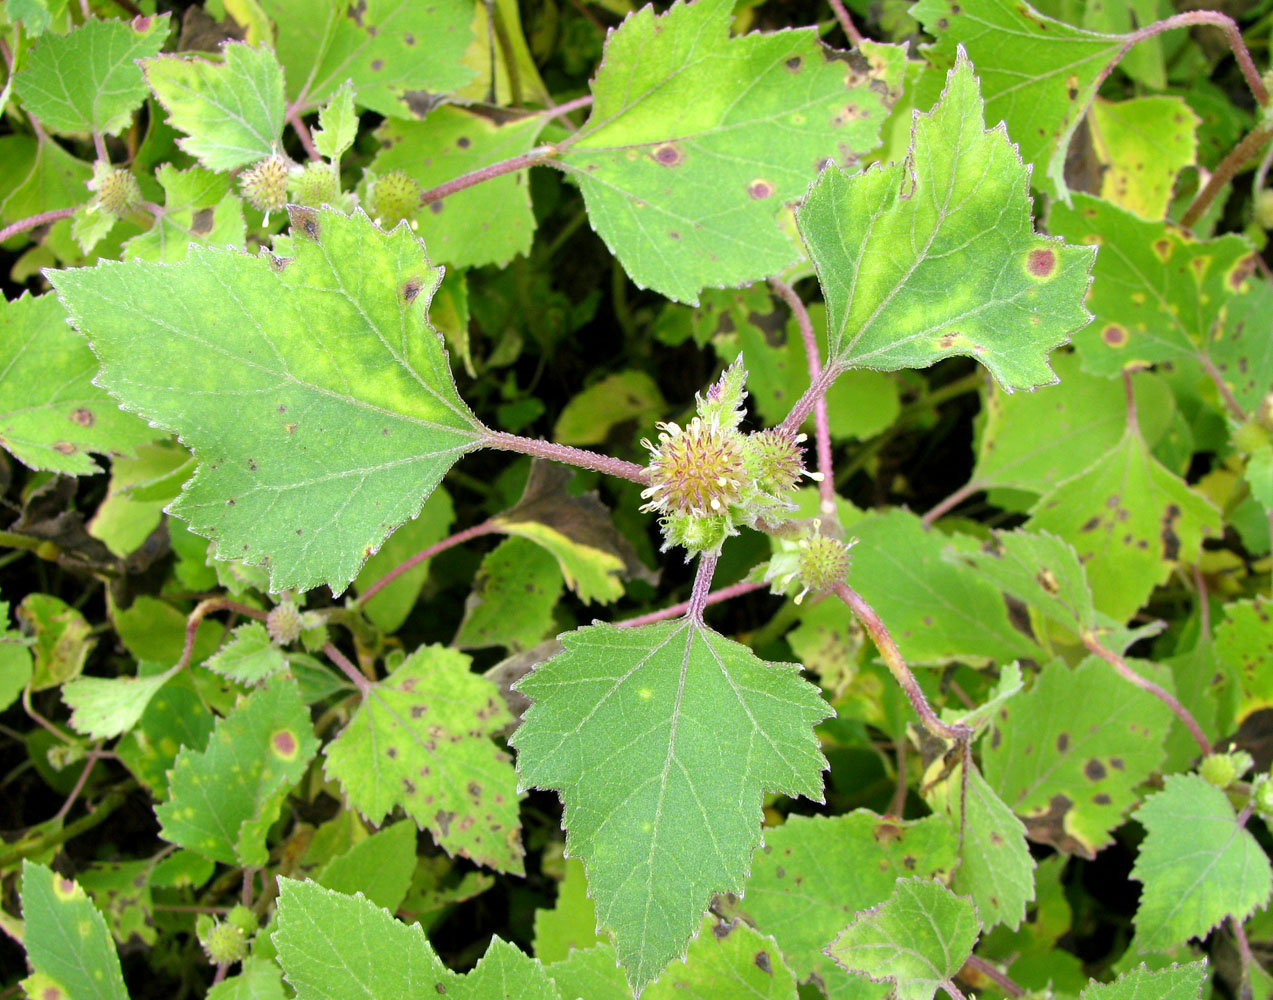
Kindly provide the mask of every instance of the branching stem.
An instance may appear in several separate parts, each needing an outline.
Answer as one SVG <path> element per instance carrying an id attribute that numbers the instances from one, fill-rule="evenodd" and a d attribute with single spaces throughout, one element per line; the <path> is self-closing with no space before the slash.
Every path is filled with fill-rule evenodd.
<path id="1" fill-rule="evenodd" d="M 333 643 L 329 642 L 324 645 L 323 650 L 324 655 L 344 673 L 348 679 L 352 682 L 362 695 L 366 695 L 371 686 L 371 682 Z"/>
<path id="2" fill-rule="evenodd" d="M 649 481 L 647 470 L 644 466 L 570 446 L 520 436 L 504 432 L 488 430 L 481 441 L 482 446 L 492 449 L 514 452 L 600 472 L 647 485 Z"/>
<path id="3" fill-rule="evenodd" d="M 818 400 L 824 398 L 826 393 L 839 375 L 845 370 L 843 366 L 836 364 L 828 364 L 795 404 L 779 426 L 781 430 L 794 434 L 799 432 L 799 428 L 814 410 Z"/>
<path id="4" fill-rule="evenodd" d="M 886 626 L 872 607 L 860 594 L 844 581 L 833 585 L 831 589 L 850 609 L 867 631 L 884 661 L 917 713 L 924 728 L 940 738 L 966 745 L 973 734 L 972 728 L 963 724 L 951 725 L 943 722 L 933 711 Z"/>

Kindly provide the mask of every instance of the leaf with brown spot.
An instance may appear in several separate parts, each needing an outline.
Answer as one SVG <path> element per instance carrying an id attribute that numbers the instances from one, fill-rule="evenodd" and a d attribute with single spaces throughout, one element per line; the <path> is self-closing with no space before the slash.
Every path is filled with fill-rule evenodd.
<path id="1" fill-rule="evenodd" d="M 523 873 L 516 775 L 508 757 L 490 738 L 511 720 L 494 684 L 469 670 L 470 658 L 456 651 L 434 645 L 419 648 L 383 680 L 369 687 L 348 725 L 324 750 L 327 777 L 339 781 L 347 802 L 371 822 L 378 824 L 398 805 L 422 828 L 428 828 L 441 848 L 497 870 Z M 476 817 L 477 821 L 463 829 L 455 817 Z"/>
<path id="2" fill-rule="evenodd" d="M 828 58 L 814 28 L 730 37 L 732 0 L 700 0 L 656 14 L 650 5 L 634 13 L 607 37 L 603 61 L 592 84 L 594 103 L 590 117 L 577 134 L 561 144 L 560 165 L 579 182 L 591 223 L 637 284 L 694 305 L 703 287 L 745 284 L 776 273 L 797 259 L 798 251 L 777 223 L 784 206 L 802 198 L 824 160 L 851 167 L 879 143 L 880 129 L 899 94 L 905 59 L 903 48 L 866 42 L 849 62 Z M 849 102 L 857 109 L 851 120 L 842 113 Z"/>
<path id="3" fill-rule="evenodd" d="M 1090 655 L 1073 671 L 1058 660 L 1044 667 L 1031 690 L 1007 704 L 999 724 L 1000 742 L 983 747 L 983 765 L 989 784 L 1025 822 L 1031 839 L 1089 858 L 1112 840 L 1111 831 L 1120 824 L 1137 800 L 1137 788 L 1164 760 L 1163 745 L 1174 716 L 1156 697 L 1120 679 L 1104 661 Z M 1165 670 L 1133 660 L 1130 665 L 1169 687 Z"/>

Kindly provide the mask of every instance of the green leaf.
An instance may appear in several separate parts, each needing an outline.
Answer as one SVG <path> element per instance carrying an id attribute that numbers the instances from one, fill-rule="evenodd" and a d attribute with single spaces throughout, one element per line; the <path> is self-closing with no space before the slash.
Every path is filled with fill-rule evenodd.
<path id="1" fill-rule="evenodd" d="M 271 49 L 230 41 L 223 46 L 223 62 L 180 56 L 161 56 L 143 62 L 147 82 L 168 113 L 170 125 L 187 135 L 177 141 L 180 147 L 213 171 L 240 168 L 273 154 L 279 147 L 285 115 L 283 72 Z"/>
<path id="2" fill-rule="evenodd" d="M 1091 983 L 1080 995 L 1080 1000 L 1199 1000 L 1206 975 L 1206 962 L 1197 962 L 1182 966 L 1173 965 L 1165 969 L 1151 970 L 1142 965 L 1139 969 L 1124 974 L 1112 983 Z"/>
<path id="3" fill-rule="evenodd" d="M 520 1000 L 563 1000 L 540 963 L 496 937 L 470 974 L 454 974 L 441 963 L 419 924 L 406 925 L 361 896 L 344 896 L 313 883 L 279 878 L 278 928 L 273 937 L 286 978 L 295 990 L 298 1000 L 346 1000 L 351 997 L 393 997 L 445 995 L 451 1000 L 490 1000 L 495 997 L 516 997 Z"/>
<path id="4" fill-rule="evenodd" d="M 358 842 L 328 863 L 314 876 L 314 880 L 326 888 L 349 894 L 361 891 L 370 902 L 391 912 L 396 911 L 408 892 L 416 865 L 416 848 L 417 828 L 413 822 L 397 822 L 389 825 Z"/>
<path id="5" fill-rule="evenodd" d="M 1058 661 L 1044 667 L 1031 690 L 1004 705 L 994 722 L 988 744 L 983 746 L 983 767 L 990 786 L 1024 819 L 1031 838 L 1063 851 L 1089 858 L 1112 841 L 1112 833 L 1139 798 L 1138 788 L 1164 761 L 1163 743 L 1173 717 L 1169 709 L 1155 697 L 1120 678 L 1106 662 L 1090 655 L 1074 670 Z"/>
<path id="6" fill-rule="evenodd" d="M 1223 328 L 1217 331 L 1209 349 L 1210 356 L 1242 408 L 1248 412 L 1257 411 L 1273 383 L 1273 284 L 1263 279 L 1246 279 L 1244 293 L 1231 298 L 1226 302 Z"/>
<path id="7" fill-rule="evenodd" d="M 1011 532 L 996 532 L 980 551 L 955 556 L 959 561 L 974 568 L 982 577 L 1076 634 L 1094 629 L 1095 617 L 1091 592 L 1083 567 L 1071 545 L 1055 535 L 1018 530 Z"/>
<path id="8" fill-rule="evenodd" d="M 31 678 L 33 670 L 32 654 L 27 647 L 27 642 L 20 633 L 10 627 L 9 602 L 0 600 L 0 712 L 15 702 Z"/>
<path id="9" fill-rule="evenodd" d="M 124 984 L 117 953 L 104 919 L 79 885 L 58 875 L 46 866 L 25 859 L 22 866 L 22 911 L 25 927 L 22 939 L 34 974 L 22 982 L 28 995 L 65 997 L 69 1000 L 127 1000 L 128 994 Z"/>
<path id="10" fill-rule="evenodd" d="M 967 898 L 956 896 L 939 883 L 917 879 L 898 879 L 892 896 L 882 905 L 859 914 L 828 948 L 827 953 L 848 970 L 863 973 L 878 981 L 892 981 L 894 1000 L 931 1000 L 939 986 L 962 968 L 979 936 L 980 928 L 973 905 Z"/>
<path id="11" fill-rule="evenodd" d="M 887 369 L 924 367 L 951 355 L 968 355 L 983 363 L 1006 389 L 1028 388 L 1056 382 L 1046 355 L 1089 321 L 1083 302 L 1094 252 L 1034 233 L 1026 170 L 1003 129 L 986 131 L 978 84 L 969 61 L 961 55 L 949 75 L 942 98 L 929 114 L 916 115 L 908 161 L 851 175 L 835 167 L 824 171 L 797 213 L 798 226 L 819 275 L 827 305 L 830 365 Z"/>
<path id="12" fill-rule="evenodd" d="M 188 453 L 167 440 L 138 446 L 135 457 L 117 456 L 112 460 L 110 482 L 106 496 L 88 524 L 88 533 L 102 541 L 114 555 L 125 558 L 142 548 L 163 519 L 163 508 L 177 496 L 185 479 L 193 469 Z"/>
<path id="13" fill-rule="evenodd" d="M 1250 832 L 1240 827 L 1232 805 L 1223 791 L 1193 774 L 1167 776 L 1164 791 L 1149 797 L 1134 816 L 1147 832 L 1130 876 L 1144 885 L 1135 919 L 1136 939 L 1142 952 L 1164 950 L 1206 934 L 1229 914 L 1241 922 L 1268 903 L 1273 877 L 1268 859 Z"/>
<path id="14" fill-rule="evenodd" d="M 1085 472 L 1064 482 L 1036 504 L 1025 527 L 1029 531 L 1050 532 L 1073 545 L 1086 571 L 1096 609 L 1123 623 L 1143 606 L 1155 586 L 1166 581 L 1174 566 L 1193 563 L 1199 558 L 1203 536 L 1220 533 L 1221 521 L 1218 509 L 1162 464 L 1153 455 L 1132 420 L 1119 443 L 1095 460 Z"/>
<path id="15" fill-rule="evenodd" d="M 557 560 L 566 584 L 585 602 L 610 603 L 623 595 L 622 577 L 635 576 L 649 580 L 655 579 L 639 561 L 630 545 L 613 524 L 609 510 L 600 502 L 595 491 L 576 496 L 567 491 L 574 472 L 567 467 L 549 462 L 534 462 L 522 495 L 517 504 L 491 519 L 491 523 L 498 531 L 528 539 L 552 553 Z"/>
<path id="16" fill-rule="evenodd" d="M 211 859 L 234 865 L 264 865 L 269 858 L 265 836 L 277 817 L 285 795 L 304 773 L 317 748 L 309 715 L 292 680 L 279 677 L 250 694 L 225 718 L 217 721 L 206 750 L 183 749 L 177 754 L 169 780 L 169 799 L 155 808 L 163 838 Z"/>
<path id="17" fill-rule="evenodd" d="M 534 702 L 513 737 L 522 785 L 560 791 L 566 806 L 567 852 L 583 859 L 601 928 L 610 931 L 630 985 L 638 992 L 671 960 L 681 956 L 713 893 L 739 890 L 760 837 L 761 797 L 766 790 L 822 800 L 821 770 L 826 766 L 811 727 L 830 713 L 814 687 L 800 678 L 796 666 L 761 662 L 749 649 L 686 619 L 633 628 L 597 624 L 562 636 L 565 652 L 538 667 L 516 687 Z"/>
<path id="18" fill-rule="evenodd" d="M 166 797 L 168 789 L 168 774 L 181 747 L 188 748 L 190 752 L 199 752 L 206 746 L 214 727 L 214 717 L 201 699 L 189 674 L 176 676 L 150 700 L 136 727 L 120 740 L 116 748 L 122 762 L 137 779 L 157 800 Z"/>
<path id="19" fill-rule="evenodd" d="M 882 817 L 861 809 L 835 817 L 789 815 L 783 825 L 766 830 L 764 848 L 755 855 L 745 890 L 735 909 L 762 933 L 772 935 L 800 981 L 816 973 L 834 997 L 862 985 L 860 978 L 848 975 L 821 951 L 853 914 L 888 899 L 898 878 L 911 874 L 940 878 L 948 876 L 958 862 L 956 833 L 945 819 L 935 815 L 911 822 Z"/>
<path id="20" fill-rule="evenodd" d="M 1089 303 L 1096 322 L 1074 337 L 1085 370 L 1112 378 L 1129 366 L 1198 357 L 1220 320 L 1225 303 L 1234 296 L 1247 275 L 1250 246 L 1245 237 L 1231 234 L 1211 240 L 1198 240 L 1171 223 L 1146 221 L 1108 202 L 1083 194 L 1074 194 L 1072 208 L 1054 202 L 1048 219 L 1051 231 L 1076 242 L 1100 246 Z"/>
<path id="21" fill-rule="evenodd" d="M 852 532 L 859 540 L 852 550 L 849 581 L 878 612 L 908 662 L 940 664 L 956 659 L 1006 662 L 1021 658 L 1038 658 L 1040 652 L 1031 635 L 1011 618 L 1001 592 L 975 572 L 950 560 L 944 553 L 953 543 L 958 552 L 975 548 L 976 542 L 964 536 L 947 536 L 925 527 L 917 516 L 898 508 L 882 514 L 869 516 L 853 525 Z"/>
<path id="22" fill-rule="evenodd" d="M 101 910 L 115 941 L 122 945 L 128 944 L 130 939 L 135 936 L 144 943 L 152 946 L 158 941 L 154 923 L 151 875 L 156 861 L 152 858 L 135 861 L 99 863 L 77 873 L 79 883 L 90 895 L 95 905 Z"/>
<path id="23" fill-rule="evenodd" d="M 1252 496 L 1269 512 L 1273 514 L 1273 445 L 1266 444 L 1248 456 L 1244 476 L 1250 488 Z"/>
<path id="24" fill-rule="evenodd" d="M 360 593 L 411 557 L 421 552 L 448 536 L 454 524 L 455 512 L 451 497 L 444 487 L 437 487 L 428 498 L 417 516 L 397 530 L 363 566 L 353 584 L 355 591 Z M 432 560 L 426 560 L 401 575 L 377 593 L 363 608 L 366 616 L 385 633 L 395 633 L 403 624 L 414 607 L 427 578 Z"/>
<path id="25" fill-rule="evenodd" d="M 646 426 L 666 412 L 667 404 L 654 379 L 641 370 L 626 370 L 608 376 L 589 386 L 571 398 L 562 410 L 554 426 L 553 438 L 556 442 L 573 445 L 599 445 L 605 442 L 616 425 L 635 420 L 638 426 Z"/>
<path id="26" fill-rule="evenodd" d="M 98 379 L 131 410 L 181 435 L 200 467 L 170 511 L 189 520 L 193 531 L 215 540 L 217 558 L 269 564 L 271 588 L 309 589 L 325 582 L 340 593 L 393 528 L 418 514 L 426 497 L 455 459 L 479 445 L 480 425 L 458 397 L 440 339 L 427 325 L 426 308 L 440 277 L 406 227 L 385 235 L 364 216 L 293 208 L 295 258 L 285 263 L 236 251 L 196 248 L 177 264 L 111 263 L 49 275 L 81 331 L 88 336 L 103 366 Z"/>
<path id="27" fill-rule="evenodd" d="M 79 675 L 96 643 L 91 637 L 92 629 L 81 612 L 56 596 L 29 592 L 15 611 L 25 634 L 31 637 L 30 651 L 34 658 L 33 672 L 30 683 L 34 692 L 57 686 Z"/>
<path id="28" fill-rule="evenodd" d="M 252 955 L 242 962 L 239 973 L 213 985 L 207 993 L 207 1000 L 287 1000 L 283 986 L 281 969 L 273 959 Z"/>
<path id="29" fill-rule="evenodd" d="M 411 0 L 370 0 L 352 5 L 344 0 L 261 0 L 261 6 L 276 25 L 287 26 L 276 34 L 275 49 L 288 75 L 288 99 L 302 112 L 321 106 L 347 81 L 352 83 L 358 104 L 391 118 L 422 117 L 441 97 L 470 81 L 474 72 L 460 62 L 472 38 L 473 0 L 432 0 L 427 5 Z"/>
<path id="30" fill-rule="evenodd" d="M 501 645 L 515 651 L 527 649 L 537 644 L 553 628 L 553 610 L 561 594 L 563 579 L 552 553 L 525 539 L 513 537 L 504 541 L 484 558 L 476 576 L 454 644 L 461 648 L 479 648 Z"/>
<path id="31" fill-rule="evenodd" d="M 985 930 L 1001 923 L 1015 931 L 1025 919 L 1027 906 L 1035 897 L 1034 871 L 1036 866 L 1026 842 L 1026 829 L 975 767 L 968 773 L 966 798 L 963 794 L 962 767 L 958 767 L 946 781 L 932 787 L 927 797 L 935 810 L 943 810 L 954 825 L 963 824 L 960 840 L 960 862 L 951 884 L 954 891 L 967 894 L 972 900 Z"/>
<path id="32" fill-rule="evenodd" d="M 169 34 L 169 15 L 152 17 L 139 17 L 130 22 L 118 20 L 90 20 L 65 35 L 44 34 L 28 57 L 25 68 L 14 78 L 14 88 L 25 109 L 38 117 L 45 128 L 58 132 L 93 132 L 104 135 L 117 135 L 130 125 L 133 111 L 143 102 L 147 90 L 136 60 L 157 55 Z"/>
<path id="33" fill-rule="evenodd" d="M 28 467 L 73 475 L 93 474 L 102 470 L 89 454 L 132 453 L 139 445 L 157 438 L 160 433 L 121 409 L 105 390 L 91 384 L 98 364 L 87 344 L 67 325 L 65 311 L 52 294 L 36 297 L 25 295 L 0 306 L 0 444 Z"/>
<path id="34" fill-rule="evenodd" d="M 1237 681 L 1239 696 L 1236 721 L 1240 723 L 1259 710 L 1273 707 L 1273 672 L 1269 668 L 1273 654 L 1273 602 L 1265 598 L 1257 597 L 1251 600 L 1234 601 L 1224 607 L 1224 619 L 1215 630 L 1214 657 Z"/>
<path id="35" fill-rule="evenodd" d="M 131 729 L 138 721 L 153 697 L 176 671 L 176 667 L 166 672 L 143 676 L 115 678 L 77 677 L 62 687 L 62 700 L 73 710 L 69 721 L 72 727 L 95 741 L 116 737 Z"/>
<path id="36" fill-rule="evenodd" d="M 1164 218 L 1179 172 L 1185 167 L 1195 164 L 1197 143 L 1196 132 L 1199 119 L 1182 97 L 1160 95 L 1115 102 L 1097 98 L 1090 109 L 1089 120 L 1095 154 L 1102 166 L 1100 196 L 1143 219 L 1160 220 Z"/>
<path id="37" fill-rule="evenodd" d="M 1096 92 L 1105 67 L 1115 59 L 1122 47 L 1122 39 L 1081 30 L 1039 14 L 1027 4 L 1010 0 L 921 0 L 910 12 L 938 40 L 924 51 L 931 64 L 944 69 L 956 63 L 961 46 L 981 69 L 988 121 L 1005 121 L 1009 137 L 1019 145 L 1021 157 L 1033 167 L 1033 186 L 1064 199 L 1069 192 L 1064 179 L 1065 158 L 1074 132 Z M 932 94 L 923 91 L 916 97 L 921 106 Z"/>
<path id="38" fill-rule="evenodd" d="M 595 101 L 587 124 L 563 145 L 559 162 L 580 184 L 590 221 L 635 282 L 682 302 L 696 303 L 702 287 L 744 284 L 776 273 L 797 259 L 796 249 L 776 221 L 784 205 L 801 197 L 826 159 L 850 167 L 878 144 L 881 125 L 899 94 L 905 57 L 902 48 L 867 43 L 856 53 L 839 53 L 820 46 L 814 28 L 730 38 L 731 0 L 702 0 L 656 15 L 650 5 L 631 15 L 607 39 L 603 63 L 591 86 Z"/>
<path id="39" fill-rule="evenodd" d="M 241 199 L 230 192 L 230 177 L 197 167 L 182 171 L 165 162 L 156 170 L 156 176 L 165 193 L 164 212 L 156 216 L 151 230 L 127 241 L 124 245 L 124 260 L 138 259 L 162 263 L 174 263 L 185 259 L 191 243 L 209 246 L 243 246 L 246 233 Z"/>
<path id="40" fill-rule="evenodd" d="M 546 963 L 562 962 L 573 952 L 580 951 L 607 940 L 597 932 L 595 907 L 587 894 L 586 874 L 582 862 L 573 857 L 565 859 L 565 874 L 558 886 L 555 906 L 551 909 L 537 909 L 534 918 L 534 947 L 536 957 Z M 619 983 L 626 992 L 626 985 L 619 973 Z M 617 963 L 611 954 L 611 961 L 617 970 Z"/>
<path id="41" fill-rule="evenodd" d="M 325 750 L 327 775 L 340 783 L 348 803 L 375 824 L 399 805 L 450 854 L 468 857 L 478 864 L 521 874 L 523 870 L 516 777 L 506 755 L 489 738 L 513 720 L 494 684 L 469 670 L 469 657 L 437 645 L 422 647 L 401 663 L 389 677 L 367 688 L 361 705 L 343 731 Z"/>
<path id="42" fill-rule="evenodd" d="M 352 82 L 347 80 L 333 93 L 328 101 L 319 111 L 319 127 L 313 132 L 313 142 L 316 150 L 323 156 L 335 162 L 352 146 L 358 130 L 359 119 L 354 107 L 354 93 Z"/>
<path id="43" fill-rule="evenodd" d="M 382 147 L 368 169 L 379 175 L 402 169 L 424 190 L 496 162 L 529 152 L 548 119 L 538 114 L 496 121 L 467 109 L 447 105 L 431 111 L 424 122 L 389 119 L 375 133 Z M 536 224 L 531 208 L 529 178 L 524 170 L 492 178 L 472 189 L 455 193 L 408 215 L 435 262 L 462 267 L 507 263 L 515 256 L 529 253 Z"/>
<path id="44" fill-rule="evenodd" d="M 984 488 L 1007 487 L 1040 495 L 1051 491 L 1061 482 L 1087 470 L 1093 455 L 1103 454 L 1121 440 L 1127 424 L 1127 400 L 1120 382 L 1082 372 L 1076 354 L 1059 352 L 1051 358 L 1061 383 L 1038 392 L 1007 394 L 996 383 L 986 392 L 978 436 L 978 456 L 971 481 Z M 1152 443 L 1160 437 L 1174 408 L 1170 388 L 1151 373 L 1138 373 L 1132 377 L 1138 420 L 1146 440 Z"/>
<path id="45" fill-rule="evenodd" d="M 244 684 L 253 685 L 286 668 L 288 664 L 281 649 L 272 642 L 265 625 L 257 620 L 240 626 L 234 630 L 232 638 L 204 663 L 209 669 L 233 681 Z"/>

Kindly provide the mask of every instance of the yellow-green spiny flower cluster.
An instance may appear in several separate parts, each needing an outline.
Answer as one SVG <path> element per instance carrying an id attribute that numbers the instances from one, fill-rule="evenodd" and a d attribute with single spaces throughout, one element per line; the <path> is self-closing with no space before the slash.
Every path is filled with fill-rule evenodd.
<path id="1" fill-rule="evenodd" d="M 648 468 L 651 484 L 643 493 L 643 511 L 660 513 L 665 549 L 680 545 L 691 554 L 705 551 L 718 552 L 725 539 L 737 533 L 738 526 L 772 526 L 788 519 L 795 508 L 790 498 L 804 472 L 801 443 L 805 438 L 776 428 L 747 435 L 739 430 L 743 415 L 745 372 L 740 360 L 731 365 L 705 395 L 697 398 L 697 414 L 683 427 L 675 423 L 660 423 L 657 443 L 642 442 L 652 453 Z"/>

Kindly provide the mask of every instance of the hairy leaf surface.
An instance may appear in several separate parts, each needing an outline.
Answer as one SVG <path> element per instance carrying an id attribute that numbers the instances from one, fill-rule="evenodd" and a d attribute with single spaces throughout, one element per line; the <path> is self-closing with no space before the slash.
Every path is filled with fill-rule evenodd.
<path id="1" fill-rule="evenodd" d="M 51 280 L 103 364 L 99 379 L 127 408 L 177 433 L 193 451 L 200 467 L 170 511 L 189 520 L 193 531 L 215 540 L 217 558 L 269 564 L 271 587 L 308 589 L 325 582 L 339 593 L 392 529 L 418 513 L 426 497 L 455 459 L 477 446 L 481 427 L 457 395 L 440 337 L 427 325 L 426 309 L 441 275 L 426 260 L 422 246 L 405 227 L 385 235 L 363 215 L 293 209 L 295 259 L 288 260 L 194 247 L 186 260 L 172 265 L 104 263 L 95 268 L 51 273 Z"/>
<path id="2" fill-rule="evenodd" d="M 795 665 L 763 663 L 749 649 L 685 619 L 634 628 L 597 624 L 562 636 L 565 652 L 543 664 L 517 685 L 534 702 L 512 740 L 518 751 L 518 770 L 524 785 L 561 791 L 566 808 L 567 851 L 583 859 L 601 927 L 609 931 L 633 990 L 644 988 L 671 959 L 681 956 L 713 893 L 740 890 L 760 835 L 761 800 L 765 790 L 822 800 L 821 769 L 826 766 L 811 728 L 830 712 L 814 687 L 800 678 Z"/>
<path id="3" fill-rule="evenodd" d="M 62 877 L 44 865 L 25 860 L 22 866 L 22 914 L 25 925 L 23 939 L 33 974 L 22 982 L 28 996 L 68 997 L 77 1000 L 127 1000 L 128 996 L 114 944 L 103 917 L 76 882 Z"/>
<path id="4" fill-rule="evenodd" d="M 1199 1000 L 1206 977 L 1206 963 L 1196 962 L 1188 965 L 1151 970 L 1143 965 L 1133 971 L 1124 974 L 1112 983 L 1092 983 L 1080 995 L 1080 1000 Z"/>

